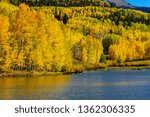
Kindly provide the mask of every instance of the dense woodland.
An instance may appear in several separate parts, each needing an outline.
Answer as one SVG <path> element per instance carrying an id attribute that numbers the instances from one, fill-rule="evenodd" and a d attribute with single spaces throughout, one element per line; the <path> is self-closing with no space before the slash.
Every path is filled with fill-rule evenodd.
<path id="1" fill-rule="evenodd" d="M 22 3 L 25 3 L 29 5 L 30 6 L 61 6 L 65 7 L 76 6 L 110 6 L 110 5 L 102 0 L 10 0 L 10 4 L 11 3 L 15 5 L 18 5 Z"/>
<path id="2" fill-rule="evenodd" d="M 150 60 L 150 14 L 139 11 L 127 9 L 116 8 L 96 6 L 72 7 L 45 6 L 41 7 L 37 6 L 31 7 L 23 3 L 18 6 L 15 6 L 4 2 L 0 2 L 0 72 L 21 71 L 44 71 L 55 72 L 59 71 L 64 72 L 73 72 L 75 71 L 93 68 L 98 68 L 104 66 L 123 64 L 123 63 L 127 62 L 143 60 Z M 11 2 L 17 1 L 17 4 L 21 3 L 16 0 L 11 0 Z M 68 0 L 67 4 L 71 6 L 68 2 L 73 0 Z M 90 1 L 97 1 L 95 0 L 87 0 Z"/>

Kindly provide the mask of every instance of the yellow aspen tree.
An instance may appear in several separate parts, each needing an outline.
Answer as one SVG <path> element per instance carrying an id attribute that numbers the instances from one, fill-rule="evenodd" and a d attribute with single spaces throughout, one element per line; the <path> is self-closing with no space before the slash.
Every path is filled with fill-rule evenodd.
<path id="1" fill-rule="evenodd" d="M 14 25 L 13 29 L 14 28 L 12 37 L 13 39 L 12 50 L 13 53 L 16 53 L 15 57 L 12 58 L 15 58 L 14 63 L 14 65 L 18 66 L 19 69 L 25 67 L 26 65 L 24 64 L 29 64 L 30 54 L 31 49 L 32 51 L 33 39 L 33 34 L 35 34 L 35 22 L 36 22 L 35 20 L 36 12 L 31 10 L 30 9 L 27 5 L 23 4 L 22 4 L 18 7 L 20 8 L 16 11 L 15 22 L 14 20 Z M 14 51 L 18 51 L 17 52 L 13 52 Z M 18 60 L 19 58 L 19 62 Z"/>
<path id="2" fill-rule="evenodd" d="M 87 61 L 87 51 L 85 47 L 82 48 L 82 54 L 81 52 L 82 56 L 81 54 L 82 58 L 82 62 L 84 65 Z"/>
<path id="3" fill-rule="evenodd" d="M 8 17 L 4 16 L 1 14 L 0 15 L 0 68 L 4 70 L 5 71 L 8 69 L 9 70 L 11 66 L 11 62 L 10 55 L 11 49 L 9 41 L 10 37 L 9 27 L 10 25 Z"/>

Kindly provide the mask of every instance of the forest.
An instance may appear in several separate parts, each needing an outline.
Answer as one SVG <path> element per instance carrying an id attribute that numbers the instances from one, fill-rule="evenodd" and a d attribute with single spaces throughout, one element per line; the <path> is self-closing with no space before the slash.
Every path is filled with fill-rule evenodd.
<path id="1" fill-rule="evenodd" d="M 111 66 L 129 66 L 133 64 L 139 63 L 139 61 L 145 61 L 137 65 L 150 66 L 150 14 L 135 10 L 118 8 L 112 7 L 108 4 L 104 5 L 105 3 L 98 0 L 82 0 L 79 2 L 72 0 L 53 0 L 48 2 L 39 0 L 22 0 L 11 0 L 8 2 L 0 2 L 0 73 L 7 73 L 15 71 L 42 72 L 79 72 L 83 70 L 105 68 Z M 75 1 L 77 5 L 73 6 Z M 43 1 L 42 5 L 38 5 Z"/>
<path id="2" fill-rule="evenodd" d="M 108 3 L 103 1 L 104 0 L 10 0 L 9 2 L 15 5 L 20 5 L 22 3 L 28 4 L 30 6 L 61 6 L 65 7 L 76 6 L 106 6 L 104 7 L 108 6 L 107 7 L 111 5 L 109 4 Z"/>

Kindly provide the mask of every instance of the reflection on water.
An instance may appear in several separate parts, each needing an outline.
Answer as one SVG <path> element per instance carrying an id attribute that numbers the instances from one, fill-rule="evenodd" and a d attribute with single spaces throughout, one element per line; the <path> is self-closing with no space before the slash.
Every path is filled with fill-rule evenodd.
<path id="1" fill-rule="evenodd" d="M 62 92 L 64 92 L 68 85 L 69 79 L 70 81 L 70 76 L 64 75 L 54 75 L 52 76 L 39 77 L 23 78 L 1 78 L 0 81 L 0 99 L 48 99 L 49 95 L 52 99 L 54 98 L 60 95 L 61 95 Z M 63 99 L 65 97 L 60 97 L 60 99 Z"/>
<path id="2" fill-rule="evenodd" d="M 85 72 L 81 74 L 75 74 L 71 76 L 67 75 L 58 75 L 37 77 L 25 78 L 0 78 L 0 99 L 80 99 L 97 99 L 114 100 L 119 99 L 117 100 L 124 99 L 150 99 L 150 70 L 109 70 L 105 71 L 95 71 Z"/>
<path id="3" fill-rule="evenodd" d="M 141 85 L 142 86 L 143 85 L 150 84 L 150 81 L 131 81 L 129 82 L 116 82 L 106 83 L 108 82 L 95 83 L 95 85 L 100 86 L 134 86 Z"/>

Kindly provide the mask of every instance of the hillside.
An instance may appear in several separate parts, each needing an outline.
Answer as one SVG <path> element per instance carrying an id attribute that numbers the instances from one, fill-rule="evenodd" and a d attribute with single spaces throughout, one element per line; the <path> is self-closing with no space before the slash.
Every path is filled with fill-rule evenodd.
<path id="1" fill-rule="evenodd" d="M 150 7 L 137 7 L 134 9 L 139 10 L 145 12 L 150 13 Z"/>
<path id="2" fill-rule="evenodd" d="M 128 8 L 134 8 L 134 6 L 133 6 L 125 1 L 126 0 L 103 0 L 106 2 L 111 3 L 109 4 L 113 5 L 117 7 Z"/>
<path id="3" fill-rule="evenodd" d="M 12 0 L 9 2 L 15 5 L 18 5 L 22 3 L 25 3 L 29 5 L 30 6 L 66 6 L 64 7 L 71 6 L 103 6 L 108 4 L 106 3 L 104 3 L 103 0 L 22 0 L 24 1 L 20 0 Z"/>
<path id="4" fill-rule="evenodd" d="M 148 7 L 140 7 L 134 6 L 130 4 L 124 0 L 105 0 L 103 1 L 108 2 L 111 6 L 124 8 L 128 8 L 138 10 L 145 12 L 146 12 L 150 13 L 150 8 Z"/>
<path id="5" fill-rule="evenodd" d="M 1 2 L 0 5 L 0 72 L 11 72 L 15 71 L 42 72 L 81 72 L 82 70 L 103 68 L 111 66 L 128 66 L 132 65 L 133 61 L 137 61 L 134 63 L 139 63 L 139 61 L 148 60 L 150 59 L 150 14 L 135 10 L 112 7 L 97 6 L 71 7 L 54 6 L 30 7 L 25 4 L 21 4 L 15 7 L 13 5 Z M 149 66 L 149 62 L 138 64 L 140 65 Z"/>
<path id="6" fill-rule="evenodd" d="M 144 12 L 150 12 L 150 8 L 146 7 L 137 7 L 130 4 L 124 0 L 37 0 L 39 1 L 35 0 L 12 0 L 9 2 L 15 5 L 18 5 L 22 3 L 25 3 L 29 5 L 30 6 L 57 6 L 70 7 L 81 6 L 79 7 L 86 6 L 94 6 L 109 7 L 115 7 L 128 8 L 133 9 L 140 10 Z"/>

